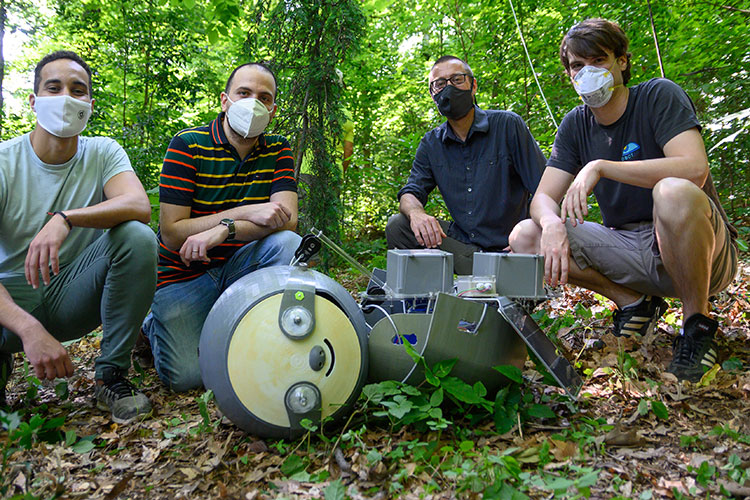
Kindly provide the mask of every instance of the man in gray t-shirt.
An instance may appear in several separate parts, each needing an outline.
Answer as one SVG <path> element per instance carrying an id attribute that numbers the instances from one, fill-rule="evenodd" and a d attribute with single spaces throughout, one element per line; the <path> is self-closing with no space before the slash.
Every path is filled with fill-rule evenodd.
<path id="1" fill-rule="evenodd" d="M 737 270 L 736 230 L 729 224 L 713 187 L 699 124 L 691 101 L 681 88 L 667 79 L 655 79 L 626 88 L 630 75 L 630 56 L 627 37 L 617 24 L 601 19 L 588 19 L 573 27 L 563 39 L 560 50 L 561 61 L 584 104 L 570 111 L 559 127 L 549 161 L 531 205 L 531 220 L 521 222 L 513 231 L 509 242 L 514 251 L 543 253 L 545 260 L 545 277 L 551 285 L 569 282 L 598 292 L 616 303 L 614 335 L 643 335 L 651 331 L 667 305 L 661 297 L 678 297 L 683 301 L 683 334 L 675 341 L 673 359 L 667 370 L 678 378 L 697 382 L 717 360 L 717 348 L 713 338 L 719 324 L 711 318 L 708 297 L 727 287 Z M 583 221 L 588 212 L 586 199 L 593 191 L 600 208 L 604 225 Z"/>
<path id="2" fill-rule="evenodd" d="M 154 293 L 156 273 L 156 241 L 152 230 L 145 223 L 150 220 L 150 202 L 123 149 L 112 139 L 80 136 L 93 109 L 90 68 L 74 52 L 60 51 L 44 56 L 35 69 L 34 92 L 28 100 L 38 119 L 33 131 L 0 144 L 0 407 L 5 405 L 6 386 L 13 366 L 13 352 L 24 351 L 38 379 L 73 376 L 74 368 L 62 341 L 79 338 L 102 324 L 101 355 L 96 359 L 94 395 L 99 408 L 111 410 L 114 421 L 122 424 L 150 411 L 150 400 L 125 378 L 130 367 L 130 353 Z"/>

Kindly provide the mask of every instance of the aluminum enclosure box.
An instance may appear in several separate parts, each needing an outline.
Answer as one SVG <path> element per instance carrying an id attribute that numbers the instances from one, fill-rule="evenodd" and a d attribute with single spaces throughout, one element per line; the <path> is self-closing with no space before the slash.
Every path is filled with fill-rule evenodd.
<path id="1" fill-rule="evenodd" d="M 544 277 L 544 256 L 532 254 L 500 253 L 489 252 L 485 253 L 475 252 L 473 258 L 473 276 L 495 276 L 497 294 L 511 298 L 523 298 L 542 299 L 546 298 L 543 281 Z"/>
<path id="2" fill-rule="evenodd" d="M 453 254 L 435 249 L 419 249 L 413 250 L 397 249 L 387 251 L 387 260 L 386 283 L 395 296 L 431 296 L 441 292 L 450 294 L 453 290 Z"/>

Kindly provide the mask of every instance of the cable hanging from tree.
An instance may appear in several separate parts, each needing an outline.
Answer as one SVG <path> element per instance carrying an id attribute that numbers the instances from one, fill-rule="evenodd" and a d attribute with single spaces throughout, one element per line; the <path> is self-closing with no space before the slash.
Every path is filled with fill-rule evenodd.
<path id="1" fill-rule="evenodd" d="M 659 64 L 662 79 L 665 78 L 665 73 L 662 60 L 659 43 L 655 27 L 650 0 L 647 0 L 648 10 L 650 22 L 651 27 L 656 49 L 657 57 Z"/>
<path id="2" fill-rule="evenodd" d="M 556 129 L 558 128 L 558 124 L 552 112 L 539 81 L 534 67 L 528 51 L 527 46 L 518 21 L 512 0 L 509 0 L 510 5 L 521 42 L 525 52 L 535 80 L 550 117 Z"/>

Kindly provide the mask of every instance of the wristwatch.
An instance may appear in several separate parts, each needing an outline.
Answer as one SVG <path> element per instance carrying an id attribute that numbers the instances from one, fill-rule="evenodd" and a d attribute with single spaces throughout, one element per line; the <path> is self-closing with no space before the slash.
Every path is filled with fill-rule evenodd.
<path id="1" fill-rule="evenodd" d="M 227 241 L 228 240 L 234 239 L 235 235 L 235 224 L 234 220 L 229 218 L 225 218 L 220 221 L 220 224 L 226 226 L 228 229 L 229 233 L 227 237 Z"/>

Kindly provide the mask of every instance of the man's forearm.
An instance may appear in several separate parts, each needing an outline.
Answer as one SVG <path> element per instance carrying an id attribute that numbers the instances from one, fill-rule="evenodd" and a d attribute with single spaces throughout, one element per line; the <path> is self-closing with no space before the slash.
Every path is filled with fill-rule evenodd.
<path id="1" fill-rule="evenodd" d="M 548 224 L 552 222 L 560 223 L 560 209 L 559 204 L 554 201 L 551 197 L 543 193 L 537 192 L 532 201 L 530 208 L 530 214 L 532 219 L 543 229 Z"/>
<path id="2" fill-rule="evenodd" d="M 620 161 L 598 160 L 597 167 L 602 178 L 606 178 L 619 182 L 649 189 L 662 179 L 669 177 L 683 178 L 695 183 L 698 187 L 702 187 L 708 172 L 707 165 L 699 162 L 688 162 L 681 158 L 672 157 L 633 161 Z"/>
<path id="3" fill-rule="evenodd" d="M 235 227 L 236 231 L 235 240 L 246 241 L 246 242 L 259 240 L 272 233 L 284 230 L 296 231 L 296 218 L 292 224 L 292 221 L 279 228 L 273 228 L 259 225 L 249 221 L 241 220 L 235 220 Z"/>
<path id="4" fill-rule="evenodd" d="M 150 205 L 147 197 L 134 194 L 124 194 L 88 207 L 68 209 L 63 211 L 73 226 L 103 229 L 111 228 L 125 221 L 135 220 L 145 223 L 150 222 L 151 210 Z"/>
<path id="5" fill-rule="evenodd" d="M 413 194 L 409 193 L 405 193 L 400 197 L 399 208 L 400 212 L 410 220 L 413 214 L 426 213 L 422 204 Z"/>
<path id="6" fill-rule="evenodd" d="M 161 235 L 164 242 L 171 249 L 178 250 L 188 237 L 216 227 L 220 224 L 221 220 L 228 218 L 235 221 L 235 239 L 241 241 L 256 241 L 274 232 L 284 230 L 296 231 L 297 221 L 296 211 L 292 218 L 281 227 L 273 228 L 257 224 L 248 220 L 253 205 L 244 205 L 213 214 L 198 217 L 181 219 L 170 224 L 168 232 L 162 227 Z"/>
<path id="7" fill-rule="evenodd" d="M 0 325 L 16 334 L 23 342 L 28 333 L 42 326 L 38 320 L 15 303 L 10 295 L 4 287 L 0 284 Z"/>

